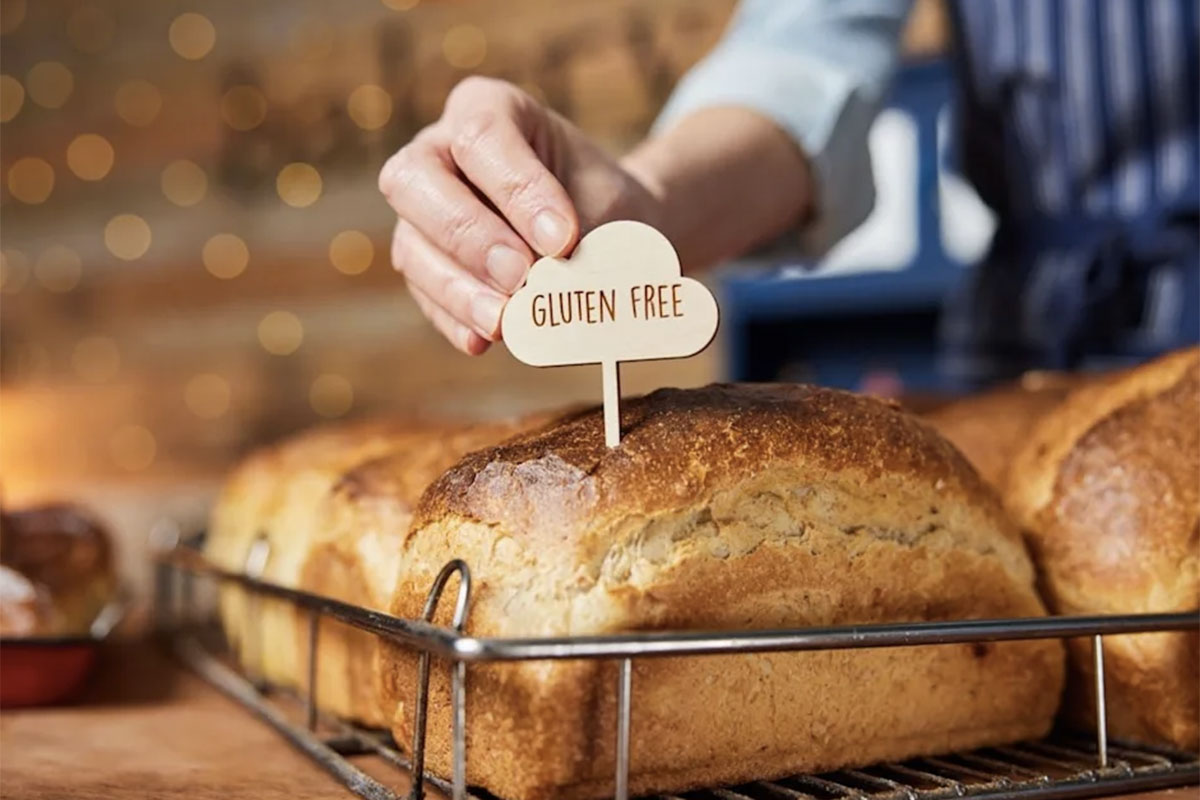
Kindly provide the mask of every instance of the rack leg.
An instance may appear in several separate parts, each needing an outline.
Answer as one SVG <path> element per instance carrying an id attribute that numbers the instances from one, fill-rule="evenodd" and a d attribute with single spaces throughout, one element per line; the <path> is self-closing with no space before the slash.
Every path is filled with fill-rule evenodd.
<path id="1" fill-rule="evenodd" d="M 318 649 L 320 612 L 314 609 L 310 612 L 309 623 L 308 648 L 308 689 L 306 699 L 307 728 L 311 731 L 315 731 L 317 727 L 317 719 Z"/>
<path id="2" fill-rule="evenodd" d="M 1096 733 L 1100 767 L 1108 767 L 1107 729 L 1104 662 L 1104 656 L 1101 635 L 1097 634 L 1093 638 L 1093 652 L 1095 681 Z"/>
<path id="3" fill-rule="evenodd" d="M 465 683 L 466 663 L 460 661 L 453 664 L 452 671 L 451 698 L 453 718 L 452 723 L 453 753 L 452 796 L 453 800 L 466 800 L 466 783 L 465 768 L 466 754 L 465 727 Z"/>
<path id="4" fill-rule="evenodd" d="M 631 716 L 632 660 L 627 658 L 620 661 L 617 697 L 618 713 L 617 732 L 615 788 L 615 800 L 629 800 L 629 761 Z"/>

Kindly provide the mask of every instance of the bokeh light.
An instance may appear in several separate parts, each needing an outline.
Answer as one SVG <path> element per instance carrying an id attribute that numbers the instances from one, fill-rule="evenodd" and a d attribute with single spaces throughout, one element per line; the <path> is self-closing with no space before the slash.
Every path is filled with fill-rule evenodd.
<path id="1" fill-rule="evenodd" d="M 410 10 L 419 4 L 419 0 L 381 0 L 384 6 L 397 11 L 405 11 Z"/>
<path id="2" fill-rule="evenodd" d="M 130 471 L 144 470 L 152 464 L 156 455 L 157 445 L 153 434 L 146 428 L 140 425 L 132 424 L 118 427 L 109 438 L 109 454 L 114 464 L 123 469 Z"/>
<path id="3" fill-rule="evenodd" d="M 199 418 L 210 420 L 219 418 L 227 412 L 231 403 L 231 388 L 229 382 L 219 374 L 211 373 L 200 373 L 189 379 L 184 390 L 184 401 L 188 409 Z"/>
<path id="4" fill-rule="evenodd" d="M 43 61 L 32 67 L 27 75 L 25 85 L 31 99 L 39 105 L 49 109 L 60 109 L 72 94 L 74 86 L 74 77 L 70 70 L 58 61 Z"/>
<path id="5" fill-rule="evenodd" d="M 484 61 L 487 53 L 487 42 L 485 32 L 477 26 L 469 24 L 459 24 L 448 29 L 442 40 L 442 53 L 447 63 L 455 68 L 466 69 L 477 67 Z"/>
<path id="6" fill-rule="evenodd" d="M 354 392 L 352 384 L 345 377 L 335 374 L 322 374 L 317 377 L 310 386 L 309 395 L 309 402 L 314 411 L 319 415 L 326 418 L 336 418 L 344 415 L 353 407 L 354 399 Z"/>
<path id="7" fill-rule="evenodd" d="M 221 233 L 210 237 L 203 246 L 202 261 L 207 271 L 217 278 L 230 279 L 239 276 L 248 265 L 249 253 L 245 242 L 235 234 Z"/>
<path id="8" fill-rule="evenodd" d="M 28 259 L 21 251 L 13 249 L 0 251 L 0 288 L 6 293 L 17 293 L 27 284 L 31 272 Z"/>
<path id="9" fill-rule="evenodd" d="M 186 160 L 177 160 L 165 167 L 161 176 L 161 190 L 168 200 L 181 207 L 189 207 L 197 204 L 205 197 L 207 190 L 207 177 L 203 169 L 193 162 Z"/>
<path id="10" fill-rule="evenodd" d="M 273 311 L 264 316 L 260 321 L 257 328 L 258 339 L 262 347 L 269 353 L 276 355 L 289 355 L 299 348 L 303 340 L 303 327 L 297 316 L 287 311 Z"/>
<path id="11" fill-rule="evenodd" d="M 77 342 L 73 349 L 71 357 L 72 369 L 82 380 L 93 383 L 105 383 L 115 378 L 119 371 L 121 362 L 119 348 L 114 340 L 105 336 L 88 336 Z"/>
<path id="12" fill-rule="evenodd" d="M 52 245 L 44 250 L 39 256 L 34 266 L 33 273 L 37 282 L 49 291 L 61 293 L 69 292 L 77 286 L 82 276 L 82 262 L 79 255 L 72 249 L 63 245 Z"/>
<path id="13" fill-rule="evenodd" d="M 306 207 L 316 202 L 322 192 L 322 181 L 320 173 L 312 165 L 302 162 L 294 162 L 283 167 L 278 174 L 276 184 L 278 195 L 287 205 L 298 208 Z"/>
<path id="14" fill-rule="evenodd" d="M 7 75 L 0 75 L 0 122 L 7 122 L 13 119 L 20 111 L 23 105 L 25 97 L 24 87 L 17 79 Z"/>
<path id="15" fill-rule="evenodd" d="M 239 85 L 231 88 L 223 94 L 220 105 L 221 116 L 228 125 L 235 130 L 244 131 L 252 130 L 262 123 L 265 118 L 267 110 L 267 99 L 257 87 L 246 85 Z"/>
<path id="16" fill-rule="evenodd" d="M 213 48 L 216 38 L 216 31 L 211 21 L 203 15 L 195 12 L 188 12 L 178 16 L 172 21 L 168 33 L 168 38 L 171 48 L 180 56 L 189 60 L 198 60 L 204 58 Z"/>
<path id="17" fill-rule="evenodd" d="M 346 230 L 335 235 L 331 241 L 329 248 L 329 257 L 332 264 L 339 272 L 349 275 L 356 275 L 366 271 L 370 266 L 374 257 L 374 247 L 369 237 L 361 231 L 353 230 Z"/>
<path id="18" fill-rule="evenodd" d="M 79 51 L 90 54 L 96 54 L 104 51 L 111 45 L 116 31 L 116 25 L 111 15 L 105 10 L 96 5 L 84 5 L 75 9 L 68 18 L 66 25 L 67 36 Z"/>
<path id="19" fill-rule="evenodd" d="M 140 127 L 148 126 L 156 119 L 162 108 L 162 99 L 161 94 L 156 86 L 142 79 L 135 79 L 123 83 L 117 90 L 114 101 L 115 109 L 119 117 L 128 124 Z"/>
<path id="20" fill-rule="evenodd" d="M 372 84 L 363 84 L 354 89 L 349 96 L 347 104 L 348 113 L 357 126 L 365 130 L 376 130 L 384 126 L 390 118 L 392 113 L 392 100 L 389 94 L 379 86 Z"/>
<path id="21" fill-rule="evenodd" d="M 107 249 L 115 256 L 124 260 L 136 260 L 146 253 L 151 243 L 152 236 L 150 227 L 143 218 L 133 214 L 123 214 L 113 217 L 106 225 L 104 231 L 104 239 Z"/>
<path id="22" fill-rule="evenodd" d="M 18 160 L 10 167 L 7 179 L 8 189 L 14 197 L 26 204 L 41 204 L 51 195 L 55 181 L 54 169 L 45 160 L 35 157 L 26 157 Z"/>
<path id="23" fill-rule="evenodd" d="M 71 141 L 67 150 L 67 165 L 75 175 L 83 180 L 96 181 L 103 179 L 111 170 L 114 160 L 114 149 L 105 137 L 95 134 L 81 134 Z"/>
<path id="24" fill-rule="evenodd" d="M 17 29 L 23 22 L 26 12 L 26 0 L 1 0 L 0 5 L 0 34 L 7 34 Z"/>

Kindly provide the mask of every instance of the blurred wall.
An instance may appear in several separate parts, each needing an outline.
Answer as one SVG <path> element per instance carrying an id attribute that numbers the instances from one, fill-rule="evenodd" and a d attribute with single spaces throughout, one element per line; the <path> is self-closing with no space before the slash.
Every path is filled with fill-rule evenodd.
<path id="1" fill-rule="evenodd" d="M 445 95 L 461 77 L 480 72 L 517 82 L 618 152 L 642 136 L 679 75 L 714 43 L 734 6 L 733 0 L 271 0 L 1 0 L 0 19 L 0 480 L 6 500 L 107 487 L 131 477 L 147 486 L 196 481 L 208 486 L 245 449 L 321 420 L 384 413 L 430 413 L 487 416 L 599 397 L 598 374 L 590 367 L 547 371 L 523 367 L 500 348 L 477 360 L 458 355 L 423 322 L 390 268 L 387 247 L 393 217 L 375 190 L 375 175 L 386 157 L 438 114 Z M 625 367 L 625 391 L 704 383 L 718 377 L 719 345 L 693 360 Z M 909 52 L 937 50 L 943 37 L 936 2 L 920 2 L 907 37 Z"/>

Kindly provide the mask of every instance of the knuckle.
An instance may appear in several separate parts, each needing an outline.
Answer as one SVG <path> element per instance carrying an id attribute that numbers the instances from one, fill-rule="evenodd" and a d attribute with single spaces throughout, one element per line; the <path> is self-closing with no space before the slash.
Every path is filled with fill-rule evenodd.
<path id="1" fill-rule="evenodd" d="M 450 213 L 442 222 L 442 245 L 445 250 L 451 253 L 460 254 L 471 250 L 477 227 L 475 217 L 467 212 L 457 211 Z"/>
<path id="2" fill-rule="evenodd" d="M 501 185 L 501 190 L 508 199 L 509 204 L 518 205 L 538 200 L 543 195 L 544 177 L 534 170 L 507 174 Z"/>
<path id="3" fill-rule="evenodd" d="M 457 158 L 475 151 L 483 145 L 491 134 L 498 120 L 496 113 L 489 110 L 475 111 L 465 117 L 459 124 L 451 140 L 451 152 Z"/>

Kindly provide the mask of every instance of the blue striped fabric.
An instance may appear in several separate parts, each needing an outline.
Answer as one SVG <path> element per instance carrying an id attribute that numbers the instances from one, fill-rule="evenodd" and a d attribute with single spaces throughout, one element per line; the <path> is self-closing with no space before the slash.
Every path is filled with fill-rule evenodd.
<path id="1" fill-rule="evenodd" d="M 1099 359 L 1131 360 L 1200 339 L 1200 263 L 1197 227 L 1200 223 L 1200 15 L 1197 0 L 958 0 L 950 5 L 956 29 L 962 87 L 959 118 L 962 168 L 1001 219 L 993 251 L 946 309 L 947 369 L 968 382 L 994 379 L 1031 367 L 1065 367 Z"/>

